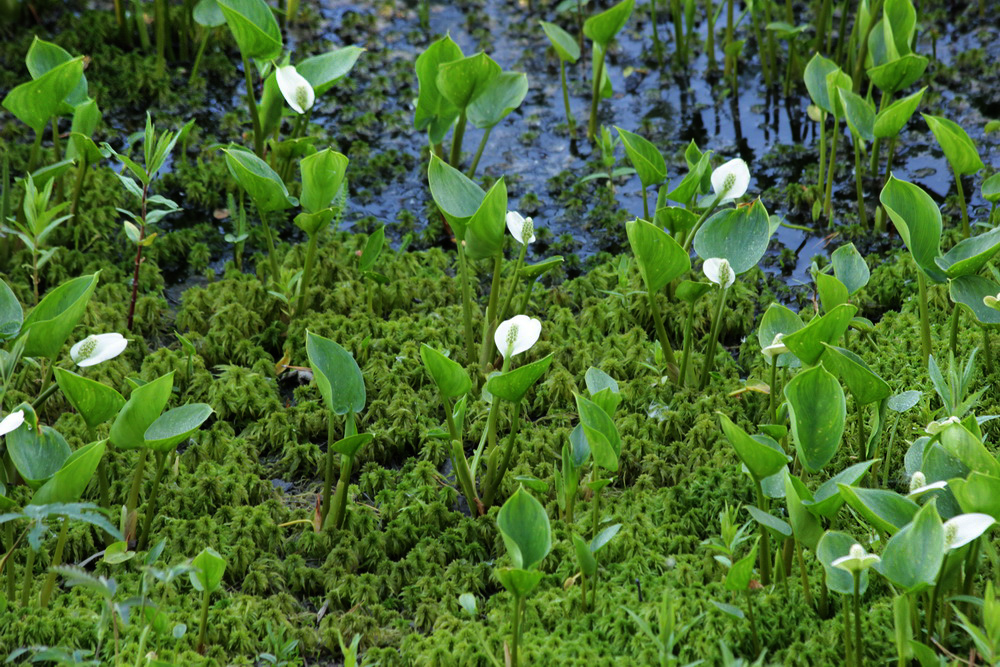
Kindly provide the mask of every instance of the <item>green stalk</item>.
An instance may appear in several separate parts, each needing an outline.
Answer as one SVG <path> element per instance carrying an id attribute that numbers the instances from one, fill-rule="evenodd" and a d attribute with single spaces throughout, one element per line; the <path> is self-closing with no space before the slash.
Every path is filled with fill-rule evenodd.
<path id="1" fill-rule="evenodd" d="M 857 432 L 858 434 L 858 441 L 857 441 L 859 460 L 863 461 L 867 459 L 867 441 L 865 431 L 864 406 L 859 403 L 855 397 L 856 414 L 858 426 Z"/>
<path id="2" fill-rule="evenodd" d="M 674 33 L 676 49 L 676 56 L 678 64 L 686 70 L 687 62 L 686 45 L 684 36 L 682 20 L 682 9 L 680 0 L 671 0 L 671 5 L 670 9 L 674 27 Z"/>
<path id="3" fill-rule="evenodd" d="M 670 366 L 677 366 L 676 358 L 667 336 L 660 311 L 655 296 L 652 292 L 647 291 L 647 295 L 651 314 L 654 321 L 654 325 L 656 332 L 665 360 L 668 365 L 668 375 L 670 374 L 669 369 Z"/>
<path id="4" fill-rule="evenodd" d="M 468 503 L 471 511 L 477 511 L 480 516 L 485 513 L 485 507 L 476 494 L 474 481 L 465 456 L 462 439 L 453 418 L 453 406 L 448 398 L 441 394 L 441 398 L 445 408 L 446 420 L 451 438 L 451 456 L 456 475 Z"/>
<path id="5" fill-rule="evenodd" d="M 795 549 L 799 566 L 801 580 L 803 589 L 803 593 L 808 607 L 813 608 L 814 604 L 809 578 L 804 559 L 800 542 L 795 539 Z"/>
<path id="6" fill-rule="evenodd" d="M 833 132 L 831 139 L 831 150 L 829 166 L 827 176 L 826 191 L 824 209 L 828 217 L 828 225 L 832 227 L 832 192 L 833 182 L 835 175 L 836 162 L 839 134 L 839 117 L 835 116 Z"/>
<path id="7" fill-rule="evenodd" d="M 955 179 L 959 201 L 959 205 L 961 210 L 962 220 L 962 229 L 964 238 L 970 238 L 971 232 L 967 206 L 962 183 L 961 175 L 954 171 Z"/>
<path id="8" fill-rule="evenodd" d="M 930 328 L 928 310 L 927 288 L 925 278 L 922 271 L 918 268 L 917 271 L 919 299 L 919 309 L 921 324 L 921 344 L 923 356 L 923 361 L 926 365 L 928 359 L 932 353 Z"/>
<path id="9" fill-rule="evenodd" d="M 254 151 L 257 156 L 263 159 L 264 155 L 264 139 L 261 122 L 256 100 L 252 77 L 252 72 L 249 60 L 246 56 L 241 54 L 245 78 L 246 92 L 248 106 L 250 113 L 253 126 L 254 138 Z"/>
<path id="10" fill-rule="evenodd" d="M 726 0 L 727 6 L 726 26 L 724 34 L 725 43 L 724 44 L 724 76 L 730 76 L 734 68 L 734 57 L 730 52 L 730 48 L 733 40 L 734 26 L 734 0 Z"/>
<path id="11" fill-rule="evenodd" d="M 85 155 L 80 157 L 80 162 L 78 166 L 72 194 L 70 211 L 75 221 L 77 217 L 79 209 L 79 203 L 87 172 L 88 163 Z"/>
<path id="12" fill-rule="evenodd" d="M 210 594 L 207 589 L 203 591 L 203 597 L 200 622 L 200 630 L 197 645 L 197 649 L 199 653 L 204 653 L 206 646 L 206 635 L 209 605 Z"/>
<path id="13" fill-rule="evenodd" d="M 771 360 L 771 369 L 769 391 L 769 412 L 770 424 L 777 424 L 776 409 L 777 379 L 778 357 L 776 354 Z"/>
<path id="14" fill-rule="evenodd" d="M 878 169 L 879 163 L 879 157 L 881 141 L 879 137 L 875 137 L 873 141 L 872 150 L 870 160 L 870 170 L 873 175 L 877 175 L 879 173 Z M 881 112 L 885 107 L 891 95 L 883 92 L 881 97 L 878 111 Z"/>
<path id="15" fill-rule="evenodd" d="M 744 592 L 746 598 L 748 614 L 747 615 L 750 623 L 754 650 L 754 656 L 759 656 L 761 653 L 761 645 L 757 627 L 755 613 L 754 613 L 751 590 L 747 589 Z"/>
<path id="16" fill-rule="evenodd" d="M 853 643 L 851 635 L 851 628 L 849 606 L 847 600 L 843 598 L 842 603 L 843 631 L 844 631 L 845 666 L 849 667 L 861 667 L 859 666 L 854 666 L 854 659 Z"/>
<path id="17" fill-rule="evenodd" d="M 693 323 L 695 304 L 691 303 L 689 306 L 688 315 L 686 319 L 683 342 L 682 359 L 678 378 L 679 386 L 687 386 L 690 355 L 691 351 L 693 334 Z"/>
<path id="18" fill-rule="evenodd" d="M 519 663 L 518 654 L 518 649 L 520 641 L 521 627 L 521 617 L 523 612 L 524 598 L 519 596 L 515 595 L 514 602 L 512 629 L 511 655 L 511 667 L 518 667 Z"/>
<path id="19" fill-rule="evenodd" d="M 761 546 L 759 554 L 759 560 L 761 575 L 761 585 L 768 586 L 771 582 L 771 561 L 770 538 L 767 528 L 762 524 L 759 525 Z M 754 483 L 757 505 L 763 511 L 767 512 L 767 500 L 764 496 L 760 480 L 754 478 Z"/>
<path id="20" fill-rule="evenodd" d="M 648 196 L 647 189 L 644 184 L 642 184 L 641 191 L 643 206 L 644 210 L 644 214 L 643 218 L 646 220 L 650 220 L 648 202 Z"/>
<path id="21" fill-rule="evenodd" d="M 463 241 L 459 240 L 457 250 L 460 268 L 460 279 L 462 283 L 463 309 L 463 316 L 464 330 L 466 342 L 466 363 L 472 363 L 475 358 L 475 350 L 472 326 L 472 299 L 469 281 L 468 262 L 465 253 Z"/>
<path id="22" fill-rule="evenodd" d="M 491 127 L 485 129 L 475 154 L 471 165 L 467 174 L 469 178 L 473 178 L 484 150 L 486 144 L 493 128 Z"/>
<path id="23" fill-rule="evenodd" d="M 36 555 L 34 549 L 29 546 L 24 567 L 20 603 L 21 608 L 28 605 L 33 582 L 33 568 Z"/>
<path id="24" fill-rule="evenodd" d="M 502 462 L 496 473 L 495 477 L 488 486 L 484 494 L 483 502 L 486 507 L 491 506 L 510 464 L 516 439 L 519 432 L 522 403 L 518 402 L 514 407 L 511 425 L 507 440 L 504 449 Z M 493 397 L 495 401 L 500 400 L 496 397 Z"/>
<path id="25" fill-rule="evenodd" d="M 858 43 L 859 46 L 852 76 L 853 86 L 853 92 L 859 93 L 863 78 L 862 75 L 867 54 L 868 46 L 869 36 L 875 24 L 877 23 L 882 11 L 883 0 L 874 0 L 870 12 L 870 18 L 865 33 Z"/>
<path id="26" fill-rule="evenodd" d="M 156 471 L 150 495 L 142 532 L 137 549 L 141 551 L 145 550 L 149 540 L 149 535 L 153 518 L 156 514 L 157 508 L 158 490 L 165 470 L 166 458 L 166 453 L 157 451 L 154 455 L 156 463 Z"/>
<path id="27" fill-rule="evenodd" d="M 321 516 L 325 525 L 326 519 L 329 515 L 334 464 L 333 459 L 334 454 L 333 445 L 336 441 L 336 437 L 334 427 L 334 416 L 331 412 L 328 417 L 328 442 L 326 455 L 325 468 L 324 483 L 321 508 Z"/>
<path id="28" fill-rule="evenodd" d="M 819 166 L 818 185 L 821 193 L 825 193 L 825 172 L 826 160 L 825 156 L 826 150 L 826 139 L 825 128 L 826 112 L 820 111 L 820 119 L 819 123 L 820 127 L 819 158 Z"/>
<path id="29" fill-rule="evenodd" d="M 602 46 L 595 44 L 595 49 L 599 49 L 600 55 L 597 65 L 596 71 L 592 85 L 592 98 L 588 128 L 588 139 L 593 142 L 596 138 L 598 109 L 601 92 L 601 84 L 604 72 L 604 62 L 606 54 Z"/>
<path id="30" fill-rule="evenodd" d="M 198 71 L 202 58 L 207 46 L 212 29 L 207 28 L 201 28 L 202 36 L 189 77 L 188 84 L 190 86 L 194 80 Z"/>
<path id="31" fill-rule="evenodd" d="M 464 108 L 454 129 L 450 158 L 449 161 L 452 167 L 457 169 L 461 159 L 461 152 L 464 135 L 467 123 L 467 117 Z"/>
<path id="32" fill-rule="evenodd" d="M 166 67 L 167 17 L 167 9 L 165 0 L 154 0 L 154 15 L 157 61 L 157 71 L 162 75 L 165 71 Z"/>
<path id="33" fill-rule="evenodd" d="M 954 357 L 957 357 L 957 351 L 958 337 L 960 318 L 960 311 L 957 303 L 953 305 L 953 310 L 951 319 L 950 338 L 950 346 L 951 352 Z"/>
<path id="34" fill-rule="evenodd" d="M 561 85 L 564 105 L 571 142 L 576 142 L 576 123 L 571 110 L 565 69 L 565 62 L 560 58 L 560 71 Z"/>
<path id="35" fill-rule="evenodd" d="M 13 552 L 15 545 L 12 522 L 7 522 L 5 526 L 5 541 L 9 554 L 5 556 L 7 572 L 6 573 L 6 599 L 13 601 L 16 596 L 14 564 L 10 556 Z"/>
<path id="36" fill-rule="evenodd" d="M 713 7 L 713 0 L 705 0 L 706 14 L 707 32 L 705 44 L 705 50 L 708 60 L 708 68 L 709 72 L 714 72 L 716 68 L 716 60 L 714 40 L 715 26 Z"/>
<path id="37" fill-rule="evenodd" d="M 258 209 L 258 213 L 262 224 L 264 228 L 268 252 L 268 258 L 271 274 L 270 279 L 276 285 L 281 285 L 281 275 L 280 268 L 278 263 L 272 231 L 268 223 L 266 216 L 263 211 Z"/>
<path id="38" fill-rule="evenodd" d="M 494 262 L 490 293 L 486 313 L 483 324 L 483 332 L 479 357 L 479 363 L 481 370 L 485 373 L 488 360 L 491 339 L 496 322 L 497 307 L 501 283 L 503 254 L 501 248 L 494 257 Z"/>
<path id="39" fill-rule="evenodd" d="M 58 536 L 56 548 L 50 566 L 50 571 L 44 583 L 40 596 L 40 607 L 46 608 L 51 597 L 52 592 L 54 588 L 57 575 L 55 571 L 51 571 L 51 567 L 56 567 L 62 564 L 62 559 L 68 532 L 69 518 L 64 516 L 62 525 Z"/>
<path id="40" fill-rule="evenodd" d="M 695 236 L 702 225 L 715 210 L 717 207 L 721 196 L 716 196 L 709 205 L 703 212 L 691 229 L 685 237 L 682 246 L 685 251 L 689 250 Z"/>
<path id="41" fill-rule="evenodd" d="M 508 318 L 508 312 L 515 293 L 520 271 L 523 266 L 526 253 L 527 244 L 522 244 L 516 261 L 515 266 L 505 293 L 504 301 L 501 307 L 496 312 L 494 319 L 496 321 L 502 321 Z M 525 308 L 522 304 L 522 308 L 518 312 L 523 313 Z"/>
<path id="42" fill-rule="evenodd" d="M 304 268 L 299 291 L 299 298 L 295 315 L 297 317 L 301 317 L 305 312 L 308 306 L 308 290 L 310 285 L 316 257 L 318 233 L 310 235 L 308 243 Z"/>
<path id="43" fill-rule="evenodd" d="M 868 231 L 868 223 L 867 214 L 864 201 L 864 194 L 862 174 L 862 163 L 859 144 L 860 139 L 857 137 L 853 137 L 853 144 L 855 159 L 855 172 L 856 190 L 858 206 L 859 221 L 864 230 Z"/>
<path id="44" fill-rule="evenodd" d="M 145 17 L 140 0 L 133 0 L 133 16 L 135 20 L 140 39 L 141 50 L 147 53 L 151 50 L 152 46 L 145 20 Z"/>
<path id="45" fill-rule="evenodd" d="M 656 0 L 649 0 L 650 10 L 651 25 L 654 44 L 654 52 L 658 60 L 660 68 L 662 68 L 663 64 L 662 56 L 663 48 L 659 37 L 657 25 L 657 17 Z"/>
<path id="46" fill-rule="evenodd" d="M 899 423 L 901 419 L 901 413 L 897 413 L 897 419 L 895 420 L 886 451 L 885 459 L 882 465 L 884 465 L 882 477 L 882 487 L 887 489 L 888 483 L 888 479 L 890 467 L 890 462 L 892 459 L 893 447 Z"/>
<path id="47" fill-rule="evenodd" d="M 354 461 L 354 457 L 341 455 L 341 464 L 340 475 L 335 495 L 332 502 L 331 511 L 327 518 L 325 528 L 331 526 L 338 529 L 342 528 L 346 510 L 346 497 Z"/>
<path id="48" fill-rule="evenodd" d="M 126 506 L 126 518 L 134 512 L 138 502 L 138 498 L 144 473 L 144 469 L 149 450 L 143 447 L 139 449 L 139 459 L 137 461 L 132 483 L 127 499 Z"/>
<path id="49" fill-rule="evenodd" d="M 27 170 L 30 173 L 34 171 L 40 159 L 40 155 L 42 136 L 42 132 L 36 132 L 34 138 L 29 158 Z"/>
<path id="50" fill-rule="evenodd" d="M 993 354 L 990 337 L 986 326 L 981 324 L 980 326 L 983 336 L 983 344 L 986 361 L 987 372 L 991 375 L 994 373 L 994 363 Z"/>
<path id="51" fill-rule="evenodd" d="M 106 449 L 105 455 L 101 457 L 97 468 L 98 478 L 99 496 L 101 507 L 106 509 L 110 509 L 109 489 L 109 485 L 107 469 L 107 456 L 108 452 Z M 87 432 L 88 444 L 97 441 L 96 433 L 94 429 L 88 425 Z"/>
<path id="52" fill-rule="evenodd" d="M 715 351 L 718 338 L 721 328 L 721 323 L 727 290 L 725 287 L 720 287 L 720 291 L 715 314 L 713 321 L 709 340 L 705 349 L 703 367 L 698 387 L 700 390 L 704 388 L 708 381 L 710 373 L 714 364 Z"/>

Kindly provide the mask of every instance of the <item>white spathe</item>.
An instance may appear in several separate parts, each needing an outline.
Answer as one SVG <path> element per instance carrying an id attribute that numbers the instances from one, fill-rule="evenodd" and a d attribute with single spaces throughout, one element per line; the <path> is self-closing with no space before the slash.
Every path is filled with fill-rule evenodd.
<path id="1" fill-rule="evenodd" d="M 303 114 L 311 108 L 315 101 L 315 93 L 310 83 L 302 75 L 298 73 L 294 66 L 289 65 L 276 68 L 275 74 L 277 83 L 282 94 L 289 106 L 299 114 Z"/>
<path id="2" fill-rule="evenodd" d="M 956 516 L 944 522 L 945 541 L 947 549 L 952 550 L 959 548 L 978 538 L 996 522 L 990 515 L 979 513 L 968 513 Z"/>
<path id="3" fill-rule="evenodd" d="M 947 486 L 947 482 L 943 480 L 928 484 L 925 476 L 922 472 L 918 471 L 911 476 L 909 491 L 907 495 L 911 499 L 919 497 L 931 491 L 943 489 Z"/>
<path id="4" fill-rule="evenodd" d="M 711 176 L 712 187 L 718 200 L 717 204 L 721 204 L 743 196 L 749 187 L 750 175 L 748 167 L 745 161 L 738 157 L 725 163 L 714 170 Z"/>
<path id="5" fill-rule="evenodd" d="M 517 315 L 512 318 L 500 323 L 495 332 L 494 339 L 498 350 L 505 359 L 515 356 L 528 350 L 536 343 L 540 336 L 541 330 L 541 322 L 537 319 L 522 315 Z"/>
<path id="6" fill-rule="evenodd" d="M 0 421 L 0 437 L 14 431 L 22 425 L 25 419 L 23 410 L 19 410 L 9 414 Z"/>
<path id="7" fill-rule="evenodd" d="M 848 555 L 838 558 L 832 561 L 831 565 L 850 572 L 853 574 L 858 573 L 871 567 L 881 560 L 878 555 L 866 553 L 865 549 L 859 544 L 855 543 L 850 548 Z"/>
<path id="8" fill-rule="evenodd" d="M 925 431 L 932 436 L 938 434 L 947 428 L 953 425 L 957 425 L 961 424 L 961 420 L 956 416 L 951 416 L 943 420 L 936 420 L 932 421 L 925 427 Z"/>
<path id="9" fill-rule="evenodd" d="M 782 342 L 783 337 L 783 333 L 777 333 L 771 343 L 763 348 L 762 349 L 762 353 L 770 359 L 782 354 L 785 354 L 790 352 L 789 348 Z"/>
<path id="10" fill-rule="evenodd" d="M 121 354 L 125 350 L 128 341 L 120 333 L 108 333 L 92 335 L 76 343 L 70 350 L 70 355 L 77 366 L 84 367 L 92 366 L 114 358 Z"/>
<path id="11" fill-rule="evenodd" d="M 533 221 L 531 217 L 522 217 L 517 211 L 508 211 L 506 215 L 506 222 L 508 229 L 513 237 L 522 245 L 526 245 L 534 242 L 536 238 L 533 232 Z"/>
<path id="12" fill-rule="evenodd" d="M 727 289 L 735 282 L 735 274 L 727 259 L 719 258 L 710 258 L 704 261 L 703 272 L 710 281 Z"/>

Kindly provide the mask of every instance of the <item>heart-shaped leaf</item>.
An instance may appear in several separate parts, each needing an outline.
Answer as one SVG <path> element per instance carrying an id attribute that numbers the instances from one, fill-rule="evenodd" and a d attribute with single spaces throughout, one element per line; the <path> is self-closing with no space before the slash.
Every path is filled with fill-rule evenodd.
<path id="1" fill-rule="evenodd" d="M 521 486 L 502 506 L 497 516 L 497 525 L 515 568 L 529 570 L 534 569 L 548 554 L 551 549 L 551 531 L 548 517 L 542 504 Z"/>
<path id="2" fill-rule="evenodd" d="M 174 371 L 134 389 L 125 405 L 120 411 L 110 431 L 110 441 L 119 449 L 133 449 L 145 445 L 144 435 L 166 406 L 172 393 Z"/>
<path id="3" fill-rule="evenodd" d="M 492 375 L 486 383 L 486 388 L 492 395 L 516 404 L 522 400 L 527 392 L 549 368 L 554 357 L 554 353 L 539 360 L 504 373 Z"/>
<path id="4" fill-rule="evenodd" d="M 366 403 L 366 394 L 363 376 L 353 356 L 345 349 L 333 341 L 307 331 L 307 352 L 317 385 L 329 410 L 336 415 L 362 412 Z"/>
<path id="5" fill-rule="evenodd" d="M 60 388 L 67 400 L 82 416 L 88 425 L 92 429 L 116 416 L 125 403 L 125 399 L 114 389 L 94 380 L 80 376 L 70 371 L 56 367 L 55 372 L 55 378 Z"/>
<path id="6" fill-rule="evenodd" d="M 56 473 L 34 493 L 29 504 L 38 505 L 56 503 L 71 503 L 78 502 L 89 484 L 104 454 L 106 447 L 106 440 L 101 440 L 84 446 L 71 454 Z"/>
<path id="7" fill-rule="evenodd" d="M 270 7 L 262 0 L 216 0 L 219 8 L 223 14 L 242 55 L 248 59 L 252 58 L 262 61 L 273 60 L 281 55 L 283 45 L 280 28 Z"/>
<path id="8" fill-rule="evenodd" d="M 768 212 L 758 198 L 750 207 L 735 207 L 725 208 L 711 216 L 696 233 L 693 244 L 695 250 L 701 259 L 720 258 L 728 260 L 733 270 L 738 276 L 756 266 L 766 251 L 771 235 Z"/>
<path id="9" fill-rule="evenodd" d="M 946 549 L 944 527 L 933 501 L 921 507 L 910 523 L 899 530 L 887 543 L 880 562 L 875 566 L 885 577 L 908 593 L 918 592 L 935 584 L 943 561 Z"/>
<path id="10" fill-rule="evenodd" d="M 449 398 L 456 398 L 465 394 L 471 390 L 472 382 L 465 370 L 461 365 L 426 344 L 421 344 L 420 355 L 427 370 L 443 395 Z"/>
<path id="11" fill-rule="evenodd" d="M 835 456 L 843 434 L 846 416 L 846 402 L 843 390 L 835 377 L 821 366 L 815 366 L 796 375 L 784 388 L 784 395 L 788 401 L 791 430 L 800 461 L 808 472 L 818 472 Z"/>
<path id="12" fill-rule="evenodd" d="M 724 434 L 754 479 L 758 481 L 775 474 L 786 467 L 789 459 L 776 442 L 766 436 L 760 436 L 752 437 L 722 413 L 718 413 Z"/>
<path id="13" fill-rule="evenodd" d="M 69 280 L 47 294 L 37 306 L 29 313 L 22 326 L 19 337 L 27 337 L 23 356 L 40 357 L 55 359 L 71 333 L 83 316 L 88 302 L 96 287 L 100 272 Z"/>
<path id="14" fill-rule="evenodd" d="M 641 219 L 626 222 L 626 229 L 630 245 L 634 253 L 647 290 L 651 293 L 658 292 L 674 279 L 690 270 L 690 256 L 671 236 L 655 225 Z"/>
<path id="15" fill-rule="evenodd" d="M 169 410 L 156 419 L 149 427 L 144 434 L 144 446 L 154 451 L 161 452 L 168 452 L 174 449 L 177 445 L 191 437 L 214 412 L 210 405 L 202 403 L 193 403 Z"/>
<path id="16" fill-rule="evenodd" d="M 298 73 L 308 81 L 317 97 L 321 95 L 346 76 L 351 70 L 365 49 L 357 46 L 345 46 L 329 52 L 304 59 L 295 66 Z"/>

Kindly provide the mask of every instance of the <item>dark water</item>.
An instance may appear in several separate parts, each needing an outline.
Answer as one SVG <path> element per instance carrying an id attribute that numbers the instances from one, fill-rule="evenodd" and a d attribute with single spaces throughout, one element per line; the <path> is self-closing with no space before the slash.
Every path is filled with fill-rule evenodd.
<path id="1" fill-rule="evenodd" d="M 589 230 L 557 203 L 547 182 L 567 169 L 579 178 L 589 174 L 587 141 L 580 142 L 581 155 L 572 155 L 566 133 L 551 130 L 565 121 L 557 62 L 537 21 L 541 19 L 554 22 L 575 33 L 573 13 L 531 12 L 526 6 L 500 0 L 487 0 L 471 9 L 431 2 L 429 36 L 421 30 L 415 6 L 375 7 L 363 3 L 323 2 L 321 13 L 327 23 L 322 37 L 339 46 L 354 36 L 340 29 L 352 13 L 369 16 L 375 23 L 362 58 L 387 64 L 400 60 L 411 63 L 434 37 L 449 33 L 467 55 L 483 49 L 505 69 L 528 74 L 530 89 L 524 104 L 493 130 L 477 175 L 508 175 L 511 209 L 522 195 L 532 191 L 541 200 L 534 224 L 551 229 L 554 235 L 573 234 L 581 256 L 608 248 L 601 237 L 604 230 Z M 790 99 L 766 95 L 752 40 L 745 49 L 738 97 L 726 97 L 706 78 L 707 57 L 700 53 L 685 73 L 667 64 L 661 72 L 653 56 L 648 6 L 639 5 L 608 56 L 607 66 L 616 94 L 601 104 L 601 123 L 637 132 L 654 142 L 668 160 L 668 178 L 679 179 L 688 171 L 681 152 L 690 139 L 721 158 L 742 157 L 751 165 L 750 197 L 769 187 L 799 181 L 804 167 L 815 164 L 818 126 L 807 118 L 808 97 L 803 88 Z M 919 31 L 915 52 L 931 57 L 933 48 L 940 63 L 932 61 L 922 82 L 931 85 L 920 111 L 932 109 L 963 125 L 977 143 L 986 165 L 1000 165 L 1000 135 L 984 136 L 983 128 L 990 115 L 1000 115 L 997 89 L 1000 54 L 1000 28 L 972 21 L 975 28 L 965 32 L 930 24 Z M 894 170 L 897 177 L 918 183 L 941 202 L 955 188 L 944 156 L 918 113 L 901 135 Z M 788 210 L 780 201 L 765 199 L 764 205 L 793 224 L 814 227 L 816 234 L 781 227 L 771 245 L 770 255 L 788 248 L 798 256 L 795 269 L 783 279 L 791 285 L 809 282 L 808 269 L 812 256 L 825 252 L 826 220 L 813 223 L 809 210 Z M 369 202 L 352 201 L 346 224 L 369 215 L 391 224 L 402 207 L 420 215 L 427 198 L 424 160 L 417 160 L 407 177 L 393 181 Z M 590 47 L 586 47 L 580 62 L 569 68 L 571 103 L 580 130 L 585 129 L 590 103 Z M 835 214 L 856 211 L 851 144 L 846 138 L 839 149 L 841 169 L 834 187 Z M 985 50 L 988 76 L 972 83 L 960 76 L 934 77 L 937 72 L 977 47 Z M 423 134 L 412 129 L 377 139 L 371 152 L 390 147 L 417 156 L 427 141 Z M 634 217 L 643 213 L 639 179 L 635 175 L 616 187 L 616 201 Z M 417 81 L 413 73 L 409 94 L 387 102 L 380 113 L 412 113 Z M 983 173 L 965 182 L 973 219 L 986 217 L 979 189 Z M 673 52 L 671 25 L 663 13 L 658 26 L 668 59 Z M 336 134 L 336 117 L 328 102 L 313 117 Z M 470 155 L 478 144 L 482 132 L 470 126 L 463 146 Z M 721 67 L 722 19 L 716 26 L 717 57 Z M 750 37 L 750 16 L 738 28 L 738 37 Z M 872 207 L 878 196 L 873 185 L 867 191 Z M 619 166 L 629 166 L 619 146 Z M 593 181 L 588 188 L 603 188 L 605 181 Z M 528 143 L 521 138 L 528 131 L 535 134 Z M 354 94 L 364 95 L 364 81 Z"/>

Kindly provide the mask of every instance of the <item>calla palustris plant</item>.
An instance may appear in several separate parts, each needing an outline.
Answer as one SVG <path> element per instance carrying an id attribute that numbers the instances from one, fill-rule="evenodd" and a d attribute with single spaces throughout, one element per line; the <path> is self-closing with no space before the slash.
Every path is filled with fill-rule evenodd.
<path id="1" fill-rule="evenodd" d="M 519 652 L 525 599 L 539 584 L 544 574 L 536 568 L 551 550 L 551 529 L 548 517 L 542 504 L 523 488 L 519 488 L 504 504 L 497 515 L 497 525 L 511 560 L 512 567 L 497 568 L 496 573 L 504 587 L 513 595 L 512 624 L 512 639 L 509 645 L 510 664 L 514 667 L 519 665 Z"/>
<path id="2" fill-rule="evenodd" d="M 965 238 L 970 238 L 971 231 L 963 185 L 961 180 L 963 176 L 975 174 L 985 167 L 974 143 L 963 128 L 949 119 L 928 114 L 921 114 L 924 118 L 945 154 L 954 175 L 959 201 L 963 234 Z"/>
<path id="3" fill-rule="evenodd" d="M 571 109 L 566 76 L 566 63 L 575 63 L 579 60 L 581 53 L 580 46 L 577 40 L 563 29 L 554 24 L 541 21 L 539 22 L 560 62 L 560 79 L 565 113 L 571 140 L 571 144 L 575 144 L 576 138 L 576 121 Z"/>
<path id="4" fill-rule="evenodd" d="M 623 525 L 618 523 L 606 527 L 592 539 L 589 543 L 575 533 L 571 535 L 580 571 L 582 608 L 585 612 L 588 608 L 587 599 L 587 582 L 589 577 L 593 580 L 590 608 L 596 610 L 598 564 L 596 554 L 616 536 Z"/>
<path id="5" fill-rule="evenodd" d="M 819 158 L 819 190 L 822 196 L 822 210 L 826 212 L 832 222 L 832 209 L 831 205 L 832 185 L 836 163 L 836 150 L 839 139 L 840 121 L 844 111 L 837 89 L 842 87 L 854 90 L 851 78 L 840 69 L 832 60 L 825 58 L 817 53 L 808 63 L 804 72 L 804 81 L 813 103 L 819 110 L 820 137 Z M 834 117 L 831 152 L 828 169 L 825 163 L 826 139 L 826 119 L 829 114 Z"/>
<path id="6" fill-rule="evenodd" d="M 659 150 L 650 142 L 641 136 L 616 127 L 627 155 L 638 175 L 642 186 L 643 214 L 644 219 L 650 220 L 647 189 L 660 184 L 666 179 L 667 171 L 665 160 Z"/>
<path id="7" fill-rule="evenodd" d="M 590 17 L 584 22 L 583 31 L 584 35 L 593 42 L 592 55 L 592 97 L 588 129 L 588 138 L 593 142 L 597 136 L 598 122 L 598 107 L 600 99 L 610 97 L 612 93 L 610 80 L 605 70 L 605 61 L 606 53 L 611 43 L 630 18 L 634 5 L 634 0 L 624 0 L 599 14 Z"/>
<path id="8" fill-rule="evenodd" d="M 874 142 L 875 107 L 871 102 L 857 95 L 848 89 L 839 86 L 837 90 L 851 134 L 855 160 L 855 175 L 859 222 L 864 229 L 868 230 L 868 221 L 864 198 L 863 173 L 861 155 L 865 148 L 865 142 Z"/>
<path id="9" fill-rule="evenodd" d="M 601 522 L 601 491 L 614 479 L 602 477 L 600 471 L 604 470 L 613 473 L 618 471 L 622 447 L 622 440 L 613 418 L 600 404 L 579 394 L 575 394 L 576 406 L 583 432 L 589 446 L 593 462 L 591 480 L 588 486 L 593 493 L 592 508 L 592 536 L 597 537 Z"/>
<path id="10" fill-rule="evenodd" d="M 216 551 L 210 547 L 206 547 L 191 561 L 192 569 L 189 573 L 190 582 L 195 590 L 202 593 L 202 603 L 199 636 L 197 642 L 197 648 L 199 652 L 204 652 L 206 645 L 206 635 L 208 620 L 208 614 L 210 595 L 220 587 L 227 564 L 225 559 Z"/>
<path id="11" fill-rule="evenodd" d="M 328 423 L 328 446 L 326 458 L 323 496 L 321 510 L 324 527 L 342 528 L 346 510 L 348 484 L 356 455 L 360 448 L 372 439 L 372 434 L 358 434 L 356 416 L 366 406 L 366 391 L 362 373 L 352 354 L 335 342 L 307 331 L 306 344 L 310 364 L 320 393 L 329 412 Z M 332 501 L 330 497 L 333 475 L 333 453 L 341 454 L 341 473 L 335 496 Z M 335 416 L 346 415 L 343 439 L 335 440 Z"/>

